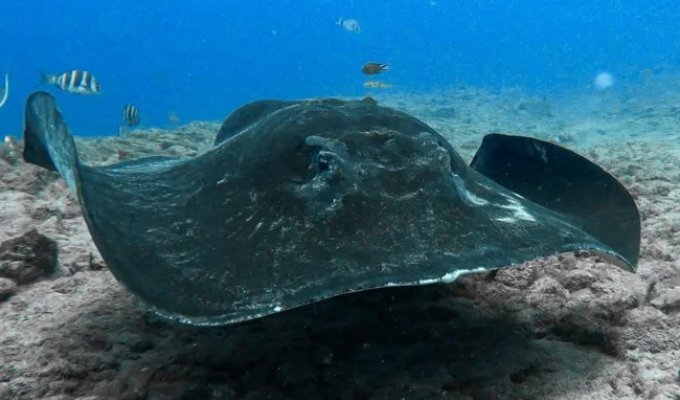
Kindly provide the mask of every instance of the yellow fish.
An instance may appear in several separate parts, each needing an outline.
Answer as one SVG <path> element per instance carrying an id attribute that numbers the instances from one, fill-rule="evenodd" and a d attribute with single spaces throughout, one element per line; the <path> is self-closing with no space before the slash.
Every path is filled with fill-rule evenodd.
<path id="1" fill-rule="evenodd" d="M 362 72 L 367 75 L 375 75 L 385 71 L 389 71 L 389 66 L 386 64 L 377 63 L 373 62 L 370 62 L 365 64 L 362 68 Z"/>

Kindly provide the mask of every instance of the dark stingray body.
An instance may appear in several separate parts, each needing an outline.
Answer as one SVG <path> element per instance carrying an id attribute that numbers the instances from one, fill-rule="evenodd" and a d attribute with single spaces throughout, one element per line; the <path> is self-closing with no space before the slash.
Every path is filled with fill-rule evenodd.
<path id="1" fill-rule="evenodd" d="M 560 252 L 585 249 L 605 255 L 631 270 L 637 263 L 640 233 L 638 212 L 631 197 L 615 179 L 590 162 L 561 147 L 533 139 L 502 136 L 487 137 L 470 169 L 444 138 L 422 122 L 406 114 L 370 102 L 333 100 L 288 102 L 266 101 L 245 105 L 226 120 L 211 151 L 191 159 L 154 157 L 97 168 L 82 165 L 61 115 L 49 93 L 35 93 L 26 104 L 25 160 L 60 172 L 77 193 L 93 239 L 112 272 L 129 289 L 162 315 L 198 325 L 223 324 L 250 319 L 350 292 L 384 287 L 450 282 L 463 273 L 493 269 Z M 512 155 L 512 165 L 523 169 L 507 173 L 496 162 L 505 147 Z M 520 150 L 529 144 L 546 152 Z M 534 190 L 539 181 L 544 182 L 544 192 Z M 569 204 L 562 208 L 561 197 Z"/>

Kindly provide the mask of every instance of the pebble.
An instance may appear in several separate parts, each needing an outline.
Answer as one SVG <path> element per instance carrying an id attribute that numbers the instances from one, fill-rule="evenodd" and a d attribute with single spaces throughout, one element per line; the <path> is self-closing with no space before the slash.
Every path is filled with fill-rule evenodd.
<path id="1" fill-rule="evenodd" d="M 4 278 L 0 277 L 0 302 L 4 301 L 8 299 L 16 293 L 17 289 L 17 285 L 12 279 Z"/>
<path id="2" fill-rule="evenodd" d="M 665 312 L 676 310 L 680 310 L 680 287 L 676 287 L 671 289 L 667 289 L 661 292 L 658 297 L 655 298 L 649 303 L 656 308 Z"/>

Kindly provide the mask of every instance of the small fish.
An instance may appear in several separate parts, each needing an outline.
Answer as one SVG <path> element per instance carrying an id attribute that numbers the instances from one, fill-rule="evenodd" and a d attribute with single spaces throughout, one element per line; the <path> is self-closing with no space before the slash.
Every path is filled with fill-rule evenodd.
<path id="1" fill-rule="evenodd" d="M 140 122 L 140 115 L 139 111 L 137 107 L 131 104 L 126 104 L 123 108 L 122 116 L 125 123 L 130 127 L 138 125 Z"/>
<path id="2" fill-rule="evenodd" d="M 354 19 L 348 19 L 340 18 L 336 23 L 336 25 L 339 25 L 348 32 L 355 33 L 361 33 L 361 27 L 358 21 Z"/>
<path id="3" fill-rule="evenodd" d="M 62 90 L 72 93 L 89 95 L 90 94 L 100 94 L 100 85 L 96 78 L 88 71 L 73 70 L 57 75 L 46 75 L 45 78 L 46 82 L 56 85 Z"/>
<path id="4" fill-rule="evenodd" d="M 19 149 L 19 144 L 17 140 L 14 136 L 10 135 L 6 135 L 4 139 L 4 143 L 7 148 L 12 152 L 17 153 L 21 153 L 17 150 Z"/>
<path id="5" fill-rule="evenodd" d="M 6 103 L 9 93 L 9 76 L 6 72 L 4 82 L 4 88 L 2 97 L 0 100 L 0 109 Z"/>
<path id="6" fill-rule="evenodd" d="M 389 67 L 387 64 L 383 64 L 370 62 L 370 63 L 365 64 L 362 68 L 362 72 L 365 74 L 370 75 L 375 75 L 385 71 L 389 71 Z"/>
<path id="7" fill-rule="evenodd" d="M 4 148 L 0 143 L 0 158 L 1 158 L 13 165 L 15 165 L 22 156 L 23 145 L 20 145 L 19 141 L 13 136 L 9 135 L 4 137 Z"/>
<path id="8" fill-rule="evenodd" d="M 168 119 L 172 125 L 176 125 L 179 124 L 180 120 L 180 119 L 176 112 L 175 111 L 171 111 L 168 115 Z"/>
<path id="9" fill-rule="evenodd" d="M 374 88 L 385 89 L 393 87 L 391 86 L 393 85 L 384 82 L 372 80 L 364 82 L 363 86 L 366 88 Z"/>

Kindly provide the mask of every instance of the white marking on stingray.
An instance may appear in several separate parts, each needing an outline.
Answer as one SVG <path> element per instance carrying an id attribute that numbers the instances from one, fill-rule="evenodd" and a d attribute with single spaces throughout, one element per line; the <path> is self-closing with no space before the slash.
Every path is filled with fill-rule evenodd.
<path id="1" fill-rule="evenodd" d="M 478 267 L 480 268 L 468 269 L 459 270 L 449 273 L 448 273 L 443 276 L 442 275 L 441 281 L 445 283 L 451 283 L 453 282 L 459 277 L 466 274 L 481 272 L 487 271 L 487 269 L 482 267 Z"/>
<path id="2" fill-rule="evenodd" d="M 0 109 L 5 104 L 8 98 L 9 92 L 9 76 L 6 72 L 5 76 L 4 85 L 3 96 L 1 100 L 0 101 Z"/>
<path id="3" fill-rule="evenodd" d="M 482 206 L 490 204 L 488 201 L 478 196 L 466 188 L 465 183 L 459 175 L 451 173 L 455 185 L 457 189 L 460 194 L 463 201 L 469 206 Z"/>
<path id="4" fill-rule="evenodd" d="M 464 269 L 458 270 L 448 273 L 447 273 L 439 278 L 427 279 L 420 280 L 419 283 L 421 285 L 431 284 L 440 282 L 445 283 L 451 283 L 458 279 L 462 275 L 471 273 L 482 272 L 488 269 L 481 267 L 480 268 L 470 269 Z"/>
<path id="5" fill-rule="evenodd" d="M 451 283 L 458 279 L 461 276 L 467 274 L 487 271 L 489 269 L 482 267 L 472 269 L 462 269 L 447 273 L 440 277 L 434 278 L 422 279 L 418 281 L 418 285 L 427 285 L 437 283 Z M 395 287 L 406 286 L 402 283 L 388 282 L 382 287 Z"/>
<path id="6" fill-rule="evenodd" d="M 505 194 L 502 195 L 508 200 L 508 205 L 499 205 L 499 207 L 512 211 L 512 216 L 505 217 L 495 218 L 497 221 L 509 223 L 513 223 L 518 220 L 522 220 L 532 222 L 536 222 L 536 220 L 519 201 Z"/>

